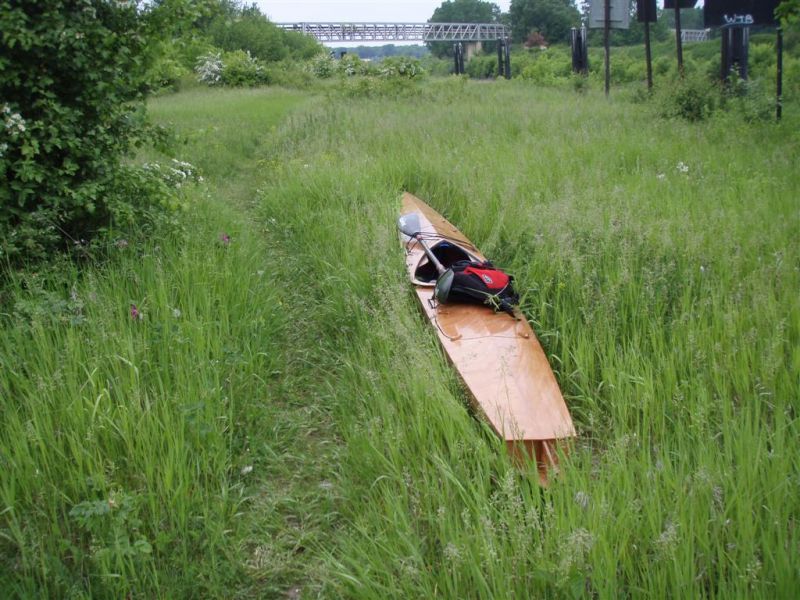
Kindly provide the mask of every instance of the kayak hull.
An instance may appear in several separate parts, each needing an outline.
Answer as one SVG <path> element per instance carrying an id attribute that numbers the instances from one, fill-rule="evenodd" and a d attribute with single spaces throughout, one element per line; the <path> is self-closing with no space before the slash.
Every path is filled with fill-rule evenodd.
<path id="1" fill-rule="evenodd" d="M 525 318 L 517 310 L 514 318 L 503 312 L 496 313 L 486 306 L 466 304 L 439 304 L 434 300 L 432 282 L 420 280 L 419 273 L 424 271 L 428 258 L 419 242 L 403 235 L 408 273 L 425 316 L 434 327 L 442 347 L 464 383 L 477 410 L 504 441 L 511 456 L 519 462 L 535 461 L 542 481 L 546 483 L 549 471 L 557 467 L 559 448 L 566 440 L 575 436 L 575 430 L 567 407 L 546 356 L 532 328 Z M 486 259 L 467 237 L 423 201 L 408 193 L 403 193 L 401 216 L 417 213 L 423 235 L 445 237 L 448 243 L 457 245 L 472 258 L 480 260 Z"/>

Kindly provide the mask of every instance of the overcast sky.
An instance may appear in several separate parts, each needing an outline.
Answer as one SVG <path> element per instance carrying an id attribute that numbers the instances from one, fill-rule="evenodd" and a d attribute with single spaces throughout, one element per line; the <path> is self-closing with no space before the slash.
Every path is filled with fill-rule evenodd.
<path id="1" fill-rule="evenodd" d="M 258 0 L 257 3 L 262 11 L 274 22 L 301 22 L 306 21 L 333 22 L 425 22 L 432 16 L 435 9 L 442 4 L 442 0 Z M 510 0 L 494 1 L 504 13 L 509 9 Z"/>
<path id="2" fill-rule="evenodd" d="M 305 21 L 332 22 L 425 22 L 432 16 L 435 9 L 441 5 L 444 0 L 257 0 L 258 7 L 274 22 L 301 22 Z M 495 2 L 503 12 L 508 12 L 511 0 L 496 0 Z M 663 0 L 658 0 L 658 5 L 663 6 Z M 702 6 L 703 2 L 698 0 L 697 6 Z"/>

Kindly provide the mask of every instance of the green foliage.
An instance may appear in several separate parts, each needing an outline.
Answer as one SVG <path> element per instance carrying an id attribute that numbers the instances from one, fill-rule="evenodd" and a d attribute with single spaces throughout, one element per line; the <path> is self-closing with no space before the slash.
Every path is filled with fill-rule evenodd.
<path id="1" fill-rule="evenodd" d="M 310 65 L 311 72 L 318 78 L 325 79 L 332 77 L 336 71 L 336 62 L 329 52 L 323 52 L 318 54 L 311 60 Z"/>
<path id="2" fill-rule="evenodd" d="M 225 13 L 218 16 L 210 23 L 207 32 L 215 46 L 230 52 L 239 50 L 248 52 L 254 57 L 267 63 L 276 62 L 289 58 L 303 60 L 311 58 L 320 50 L 321 46 L 313 37 L 296 32 L 288 32 L 279 28 L 268 20 L 255 5 L 238 9 L 234 4 Z"/>
<path id="3" fill-rule="evenodd" d="M 496 55 L 488 54 L 481 54 L 470 59 L 466 64 L 465 69 L 467 75 L 472 78 L 483 79 L 496 77 L 498 73 L 498 61 Z"/>
<path id="4" fill-rule="evenodd" d="M 230 52 L 212 52 L 199 58 L 195 70 L 198 81 L 210 86 L 223 85 L 234 87 L 250 87 L 269 84 L 271 80 L 270 74 L 263 63 L 246 51 L 238 50 Z"/>
<path id="5" fill-rule="evenodd" d="M 133 2 L 108 2 L 100 0 L 43 0 L 20 2 L 1 1 L 0 6 L 0 107 L 2 122 L 0 129 L 0 176 L 5 182 L 0 188 L 0 259 L 14 263 L 47 257 L 53 250 L 81 246 L 115 221 L 114 207 L 120 206 L 119 184 L 131 174 L 120 166 L 122 159 L 147 132 L 138 102 L 148 85 L 148 70 L 152 56 L 147 51 L 148 29 L 154 26 L 156 13 L 140 13 Z M 129 202 L 148 204 L 150 199 L 130 197 Z"/>
<path id="6" fill-rule="evenodd" d="M 550 43 L 567 43 L 570 28 L 580 24 L 580 14 L 571 0 L 512 0 L 509 11 L 512 25 L 512 37 L 515 42 L 522 42 L 526 40 L 531 32 L 538 32 Z"/>
<path id="7" fill-rule="evenodd" d="M 800 0 L 783 0 L 779 5 L 775 12 L 777 16 L 781 19 L 782 24 L 787 25 L 797 25 L 800 21 Z"/>
<path id="8" fill-rule="evenodd" d="M 496 4 L 482 0 L 445 0 L 434 12 L 429 21 L 433 23 L 491 23 L 498 22 L 500 17 L 500 9 Z M 453 56 L 453 42 L 428 42 L 428 47 L 433 55 L 440 58 Z M 494 45 L 491 43 L 485 43 L 487 49 L 491 49 Z"/>
<path id="9" fill-rule="evenodd" d="M 385 58 L 380 62 L 377 68 L 379 76 L 385 78 L 394 78 L 419 79 L 425 75 L 425 71 L 421 64 L 420 60 L 414 58 L 402 56 L 394 56 Z"/>
<path id="10" fill-rule="evenodd" d="M 666 118 L 682 118 L 692 122 L 705 120 L 715 111 L 719 103 L 719 85 L 711 82 L 704 76 L 697 75 L 674 79 L 669 85 L 664 87 L 659 95 L 659 113 Z"/>
<path id="11" fill-rule="evenodd" d="M 252 56 L 246 51 L 239 50 L 225 53 L 222 58 L 223 63 L 222 76 L 222 81 L 225 85 L 234 86 L 249 86 L 264 85 L 270 83 L 270 78 L 267 69 L 261 64 L 259 60 Z"/>
<path id="12" fill-rule="evenodd" d="M 157 53 L 157 57 L 147 73 L 147 85 L 152 90 L 167 89 L 177 91 L 180 80 L 190 73 L 190 70 L 183 65 L 183 58 L 178 51 L 176 44 L 163 44 L 162 49 Z"/>
<path id="13" fill-rule="evenodd" d="M 336 61 L 336 69 L 339 74 L 350 77 L 358 75 L 364 75 L 369 73 L 370 71 L 369 63 L 362 61 L 357 54 L 346 54 Z"/>
<path id="14" fill-rule="evenodd" d="M 570 82 L 572 75 L 571 62 L 565 51 L 555 48 L 550 48 L 546 50 L 534 50 L 528 52 L 528 59 L 518 74 L 521 79 L 541 85 L 548 85 L 565 84 Z M 514 63 L 512 59 L 512 68 Z"/>

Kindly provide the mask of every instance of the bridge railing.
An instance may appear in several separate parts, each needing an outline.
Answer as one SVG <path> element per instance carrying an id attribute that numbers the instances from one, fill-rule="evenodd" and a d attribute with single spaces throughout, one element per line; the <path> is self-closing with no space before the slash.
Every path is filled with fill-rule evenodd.
<path id="1" fill-rule="evenodd" d="M 301 23 L 277 23 L 276 25 L 286 30 L 296 31 L 313 36 L 321 42 L 352 41 L 480 41 L 505 40 L 510 36 L 510 30 L 505 25 L 489 23 L 367 23 L 303 22 Z"/>

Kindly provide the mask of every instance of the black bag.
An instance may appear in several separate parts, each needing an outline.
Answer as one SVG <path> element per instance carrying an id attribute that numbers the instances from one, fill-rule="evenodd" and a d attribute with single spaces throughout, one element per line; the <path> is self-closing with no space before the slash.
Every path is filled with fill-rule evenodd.
<path id="1" fill-rule="evenodd" d="M 496 312 L 502 310 L 514 317 L 513 306 L 519 303 L 519 298 L 513 288 L 513 277 L 501 270 L 496 268 L 489 262 L 475 262 L 467 260 L 462 260 L 456 262 L 437 279 L 435 290 L 435 297 L 440 303 L 460 302 L 485 304 L 492 307 Z"/>

